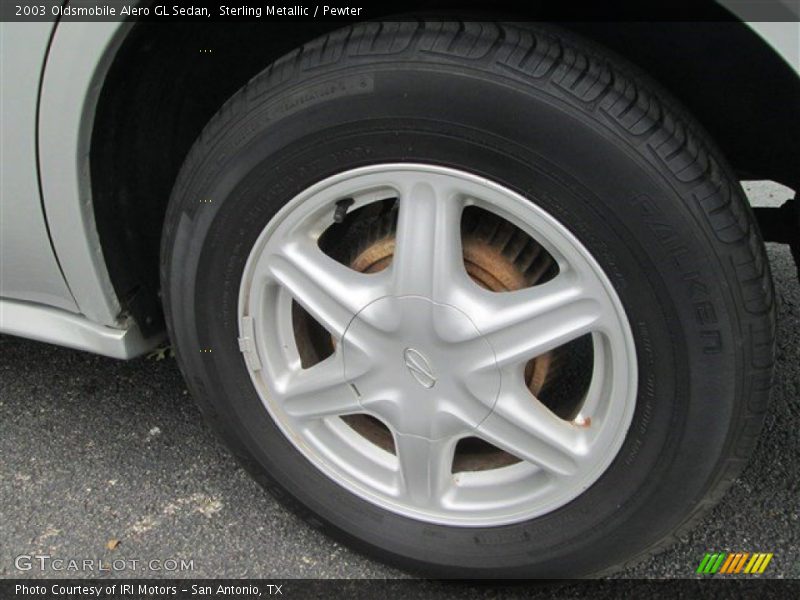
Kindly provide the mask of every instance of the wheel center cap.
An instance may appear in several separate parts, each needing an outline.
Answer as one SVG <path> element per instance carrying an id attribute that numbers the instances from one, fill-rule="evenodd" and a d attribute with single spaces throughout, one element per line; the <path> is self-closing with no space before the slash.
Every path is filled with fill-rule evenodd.
<path id="1" fill-rule="evenodd" d="M 420 352 L 413 348 L 406 348 L 403 353 L 404 363 L 409 372 L 419 384 L 425 388 L 432 388 L 436 383 L 436 377 L 427 358 Z"/>
<path id="2" fill-rule="evenodd" d="M 387 421 L 400 433 L 435 439 L 477 427 L 493 410 L 500 388 L 500 374 L 493 349 L 464 312 L 450 305 L 441 304 L 420 296 L 388 296 L 372 302 L 354 317 L 343 338 L 345 375 L 358 392 L 359 401 L 365 410 Z"/>

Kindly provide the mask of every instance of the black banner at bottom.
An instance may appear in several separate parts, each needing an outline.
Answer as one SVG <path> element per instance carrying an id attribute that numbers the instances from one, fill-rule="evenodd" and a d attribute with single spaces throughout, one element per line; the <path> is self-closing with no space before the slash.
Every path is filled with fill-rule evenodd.
<path id="1" fill-rule="evenodd" d="M 800 598 L 800 580 L 750 579 L 715 579 L 685 580 L 601 580 L 504 582 L 444 581 L 409 579 L 387 580 L 335 580 L 282 579 L 236 580 L 209 579 L 199 580 L 180 579 L 164 580 L 117 580 L 107 579 L 85 580 L 0 580 L 0 598 L 63 600 L 71 599 L 180 600 L 188 599 L 205 600 L 227 598 L 253 599 L 258 598 L 316 599 L 339 598 L 377 598 L 381 600 L 420 598 L 452 599 L 477 598 L 576 598 L 610 599 L 628 596 L 638 598 Z"/>

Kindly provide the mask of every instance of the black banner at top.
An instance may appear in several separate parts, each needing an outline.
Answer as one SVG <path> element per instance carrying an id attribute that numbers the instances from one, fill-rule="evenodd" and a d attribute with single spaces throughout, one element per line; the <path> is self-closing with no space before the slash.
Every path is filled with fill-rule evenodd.
<path id="1" fill-rule="evenodd" d="M 0 21 L 115 21 L 138 20 L 159 22 L 182 21 L 224 22 L 243 21 L 360 21 L 378 19 L 447 18 L 516 21 L 737 21 L 797 21 L 800 17 L 800 3 L 793 0 L 674 0 L 662 3 L 572 0 L 506 0 L 480 1 L 416 0 L 368 3 L 357 0 L 317 3 L 313 2 L 275 3 L 264 0 L 3 0 L 0 4 Z"/>

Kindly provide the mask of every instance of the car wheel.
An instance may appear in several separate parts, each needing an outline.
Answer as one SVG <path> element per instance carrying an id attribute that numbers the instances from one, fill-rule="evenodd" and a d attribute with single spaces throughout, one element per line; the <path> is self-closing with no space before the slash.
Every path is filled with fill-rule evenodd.
<path id="1" fill-rule="evenodd" d="M 739 184 L 707 135 L 665 92 L 625 62 L 556 29 L 475 23 L 369 23 L 334 33 L 275 62 L 232 98 L 205 129 L 182 168 L 169 205 L 163 238 L 162 283 L 169 329 L 184 376 L 207 417 L 253 476 L 308 522 L 376 557 L 419 572 L 452 577 L 567 577 L 601 573 L 666 544 L 717 500 L 745 463 L 759 431 L 770 383 L 774 324 L 771 283 L 763 246 Z"/>

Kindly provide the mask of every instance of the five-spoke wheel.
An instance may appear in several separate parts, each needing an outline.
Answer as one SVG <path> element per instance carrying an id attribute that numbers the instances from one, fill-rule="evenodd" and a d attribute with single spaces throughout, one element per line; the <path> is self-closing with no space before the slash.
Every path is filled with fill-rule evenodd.
<path id="1" fill-rule="evenodd" d="M 296 197 L 268 224 L 252 251 L 240 287 L 240 341 L 254 382 L 268 411 L 306 458 L 347 489 L 387 509 L 440 524 L 497 525 L 531 518 L 569 502 L 595 481 L 616 455 L 630 422 L 635 404 L 637 364 L 629 326 L 616 294 L 597 263 L 570 232 L 542 210 L 513 191 L 466 172 L 426 165 L 384 164 L 353 170 L 331 177 Z M 493 291 L 481 285 L 467 273 L 462 237 L 464 213 L 471 206 L 513 225 L 554 259 L 551 279 L 512 291 Z M 356 220 L 370 218 L 370 205 L 387 204 L 397 223 L 388 228 L 394 242 L 391 260 L 379 272 L 362 273 L 326 254 L 320 243 L 342 198 L 352 201 L 350 209 Z M 592 350 L 573 359 L 585 363 L 570 366 L 589 373 L 588 384 L 566 415 L 559 416 L 533 395 L 524 375 L 528 363 L 588 335 Z M 295 303 L 331 337 L 330 353 L 317 363 L 303 365 L 300 348 L 308 343 L 292 324 Z M 474 437 L 513 458 L 454 472 L 460 441 Z M 382 446 L 340 417 L 366 414 L 391 432 L 391 444 Z"/>

